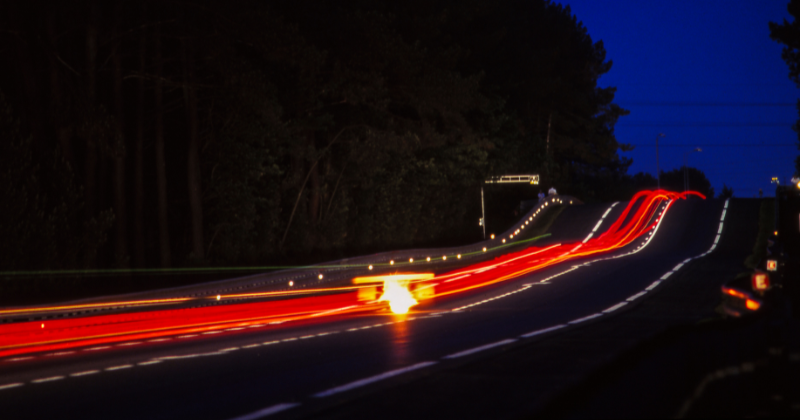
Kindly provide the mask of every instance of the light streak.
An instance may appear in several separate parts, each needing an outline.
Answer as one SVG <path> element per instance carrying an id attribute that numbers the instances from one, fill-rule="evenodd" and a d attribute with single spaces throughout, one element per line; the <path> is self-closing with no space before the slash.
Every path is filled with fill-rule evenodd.
<path id="1" fill-rule="evenodd" d="M 46 330 L 36 321 L 0 325 L 0 357 L 36 352 L 49 352 L 73 348 L 97 346 L 88 350 L 108 349 L 110 344 L 176 337 L 185 338 L 195 337 L 199 334 L 215 334 L 232 329 L 334 318 L 383 309 L 395 299 L 359 300 L 359 290 L 377 286 L 366 281 L 352 286 L 234 294 L 200 297 L 107 302 L 2 310 L 0 314 L 79 310 L 98 307 L 176 304 L 191 301 L 282 298 L 278 300 L 237 303 L 177 309 L 166 309 L 47 320 Z M 495 284 L 568 261 L 625 247 L 643 235 L 652 235 L 675 199 L 684 198 L 688 195 L 659 191 L 638 193 L 611 226 L 583 242 L 562 243 L 540 248 L 532 247 L 437 276 L 429 273 L 414 273 L 415 278 L 403 279 L 395 285 L 410 296 L 411 307 L 419 299 L 439 299 Z M 408 287 L 412 283 L 425 292 L 412 295 Z M 395 287 L 384 281 L 383 294 Z M 531 287 L 526 286 L 508 295 Z M 482 249 L 473 254 L 483 254 Z M 633 301 L 638 295 L 627 299 Z M 610 213 L 610 207 L 603 216 Z"/>

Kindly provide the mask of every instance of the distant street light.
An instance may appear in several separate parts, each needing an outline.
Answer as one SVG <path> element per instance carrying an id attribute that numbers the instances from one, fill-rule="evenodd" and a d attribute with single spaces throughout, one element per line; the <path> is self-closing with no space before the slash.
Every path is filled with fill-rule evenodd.
<path id="1" fill-rule="evenodd" d="M 684 153 L 684 192 L 688 191 L 689 187 L 688 170 L 687 163 L 689 154 L 695 152 L 702 152 L 702 149 L 698 147 L 693 150 Z"/>
<path id="2" fill-rule="evenodd" d="M 665 133 L 659 133 L 656 138 L 656 148 L 657 168 L 657 184 L 659 191 L 660 189 L 660 176 L 659 157 L 659 153 L 658 144 L 659 138 L 664 137 L 665 137 Z"/>

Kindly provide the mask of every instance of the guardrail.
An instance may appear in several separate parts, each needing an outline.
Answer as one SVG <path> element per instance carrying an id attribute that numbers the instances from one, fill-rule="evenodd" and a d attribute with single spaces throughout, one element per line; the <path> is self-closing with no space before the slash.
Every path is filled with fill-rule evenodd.
<path id="1" fill-rule="evenodd" d="M 98 303 L 90 309 L 38 312 L 27 311 L 35 307 L 5 308 L 10 309 L 19 309 L 26 314 L 0 317 L 0 323 L 55 318 L 116 310 L 131 310 L 133 306 L 104 306 L 103 301 L 111 300 L 121 302 L 145 298 L 150 299 L 191 298 L 183 301 L 183 305 L 211 305 L 228 303 L 240 299 L 234 298 L 217 301 L 203 298 L 219 295 L 256 291 L 261 292 L 299 290 L 348 284 L 353 277 L 366 274 L 375 274 L 401 270 L 419 270 L 434 271 L 462 265 L 499 254 L 531 240 L 524 230 L 529 227 L 549 209 L 559 205 L 583 204 L 577 198 L 570 196 L 555 196 L 548 197 L 530 210 L 508 230 L 487 240 L 458 247 L 390 251 L 317 264 L 305 267 L 258 274 L 194 285 L 107 297 L 103 299 L 91 299 L 72 303 Z"/>
<path id="2" fill-rule="evenodd" d="M 432 270 L 436 270 L 451 266 L 455 266 L 466 261 L 500 253 L 506 249 L 526 241 L 525 228 L 528 227 L 548 209 L 557 205 L 566 205 L 583 204 L 577 198 L 570 196 L 561 196 L 555 195 L 547 198 L 532 208 L 516 223 L 504 232 L 489 239 L 472 244 L 456 247 L 389 251 L 312 265 L 299 269 L 286 270 L 209 283 L 210 290 L 205 295 L 212 295 L 220 292 L 241 290 L 254 287 L 267 288 L 271 285 L 285 285 L 276 290 L 285 290 L 326 285 L 357 275 L 374 272 L 375 273 L 405 269 L 416 270 L 422 267 Z M 288 287 L 290 280 L 294 285 Z M 179 292 L 180 288 L 172 290 Z M 218 285 L 225 288 L 214 287 Z"/>

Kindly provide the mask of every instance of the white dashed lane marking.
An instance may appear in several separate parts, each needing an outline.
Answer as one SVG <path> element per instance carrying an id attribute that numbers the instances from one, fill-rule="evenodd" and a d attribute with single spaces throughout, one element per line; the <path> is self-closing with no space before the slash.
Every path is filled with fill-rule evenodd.
<path id="1" fill-rule="evenodd" d="M 313 395 L 314 397 L 319 398 L 327 397 L 380 381 L 396 376 L 412 371 L 428 367 L 438 363 L 434 361 L 425 361 L 413 365 L 379 374 L 329 389 Z"/>
<path id="2" fill-rule="evenodd" d="M 514 339 L 506 339 L 500 341 L 469 349 L 448 355 L 443 357 L 443 359 L 453 359 L 466 356 L 496 347 L 505 345 L 517 341 Z"/>
<path id="3" fill-rule="evenodd" d="M 538 330 L 521 335 L 520 337 L 524 338 L 528 338 L 544 334 L 566 327 L 568 325 L 560 324 L 562 325 L 558 325 Z"/>
<path id="4" fill-rule="evenodd" d="M 37 384 L 48 382 L 50 382 L 60 380 L 66 378 L 63 376 L 52 376 L 54 377 L 49 377 L 33 380 L 30 382 Z"/>
<path id="5" fill-rule="evenodd" d="M 88 370 L 90 371 L 85 371 L 73 373 L 68 376 L 74 377 L 78 377 L 85 376 L 98 373 L 101 372 L 98 370 Z"/>
<path id="6" fill-rule="evenodd" d="M 105 368 L 105 371 L 112 371 L 131 368 L 134 366 L 130 364 L 125 364 L 127 365 L 122 365 Z"/>
<path id="7" fill-rule="evenodd" d="M 642 292 L 636 294 L 626 299 L 626 301 L 630 302 L 638 298 L 643 296 L 647 293 L 646 291 L 642 291 Z"/>

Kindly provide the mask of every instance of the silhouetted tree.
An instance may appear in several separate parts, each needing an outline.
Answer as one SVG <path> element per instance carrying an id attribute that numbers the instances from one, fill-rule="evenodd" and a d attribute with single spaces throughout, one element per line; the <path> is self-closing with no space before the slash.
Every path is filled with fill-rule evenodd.
<path id="1" fill-rule="evenodd" d="M 782 24 L 774 22 L 769 22 L 770 38 L 785 45 L 782 53 L 782 57 L 789 67 L 789 78 L 800 88 L 800 23 L 797 18 L 800 17 L 800 0 L 790 0 L 787 7 L 789 14 L 795 19 L 789 23 L 785 18 Z M 800 154 L 795 161 L 796 169 L 794 174 L 800 174 Z M 800 120 L 793 127 L 800 137 Z M 800 111 L 800 101 L 798 101 L 798 111 Z"/>
<path id="2" fill-rule="evenodd" d="M 637 183 L 625 174 L 631 162 L 617 153 L 627 148 L 614 137 L 614 124 L 628 112 L 613 103 L 615 89 L 598 87 L 598 79 L 612 68 L 601 41 L 595 41 L 569 8 L 546 0 L 289 1 L 132 2 L 87 0 L 78 5 L 42 0 L 0 4 L 0 50 L 12 53 L 14 59 L 0 61 L 0 86 L 19 121 L 8 156 L 21 156 L 8 179 L 27 185 L 31 173 L 61 174 L 68 170 L 76 197 L 61 200 L 66 204 L 29 204 L 40 213 L 59 208 L 71 219 L 54 239 L 54 249 L 65 250 L 74 245 L 75 259 L 58 257 L 52 266 L 133 266 L 205 264 L 252 264 L 477 239 L 480 231 L 474 227 L 480 211 L 477 188 L 487 175 L 521 172 L 541 173 L 544 183 L 589 200 L 622 199 Z M 41 196 L 61 197 L 45 175 L 36 175 Z M 8 209 L 0 222 L 4 226 L 23 217 Z M 107 233 L 114 247 L 98 247 Z M 112 231 L 107 231 L 112 215 L 117 214 Z M 67 236 L 81 238 L 77 246 Z M 48 238 L 43 233 L 25 237 Z"/>
<path id="3" fill-rule="evenodd" d="M 684 169 L 686 169 L 686 174 L 688 177 L 688 190 L 696 191 L 704 195 L 708 198 L 714 198 L 714 190 L 710 182 L 702 171 L 693 167 L 682 167 L 669 171 L 662 171 L 661 178 L 661 188 L 672 191 L 683 192 L 685 184 L 685 174 Z"/>
<path id="4" fill-rule="evenodd" d="M 734 192 L 732 188 L 727 186 L 724 183 L 723 186 L 722 190 L 720 194 L 720 198 L 725 199 L 727 199 L 733 197 Z"/>

